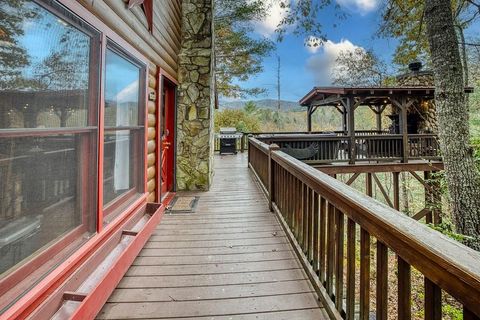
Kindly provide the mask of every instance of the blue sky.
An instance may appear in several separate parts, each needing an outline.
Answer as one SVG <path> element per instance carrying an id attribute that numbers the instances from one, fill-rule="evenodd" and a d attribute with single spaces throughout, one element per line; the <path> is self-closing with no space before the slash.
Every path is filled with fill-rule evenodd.
<path id="1" fill-rule="evenodd" d="M 252 99 L 263 99 L 267 98 L 276 99 L 277 95 L 276 87 L 277 55 L 281 58 L 281 98 L 285 100 L 297 101 L 316 85 L 331 85 L 329 68 L 333 67 L 337 53 L 344 50 L 351 50 L 356 47 L 371 49 L 387 63 L 391 63 L 391 58 L 397 44 L 396 39 L 382 39 L 375 36 L 379 23 L 380 18 L 378 13 L 381 0 L 334 0 L 340 5 L 342 10 L 348 14 L 347 19 L 339 21 L 335 19 L 333 7 L 326 9 L 321 14 L 323 29 L 328 41 L 322 46 L 314 50 L 305 46 L 305 35 L 297 36 L 289 33 L 282 42 L 277 44 L 277 50 L 269 57 L 264 60 L 264 72 L 241 84 L 246 87 L 264 87 L 268 89 L 267 94 Z M 261 36 L 266 36 L 275 39 L 274 29 L 282 14 L 280 9 L 273 8 L 270 15 L 263 22 L 259 22 L 255 30 Z M 480 31 L 478 24 L 467 30 L 467 35 L 478 35 Z"/>

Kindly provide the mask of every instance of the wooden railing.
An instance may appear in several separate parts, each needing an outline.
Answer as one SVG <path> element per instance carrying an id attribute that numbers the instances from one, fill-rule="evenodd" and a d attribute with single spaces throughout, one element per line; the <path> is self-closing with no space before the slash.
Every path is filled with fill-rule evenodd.
<path id="1" fill-rule="evenodd" d="M 293 135 L 316 134 L 320 134 L 324 135 L 327 134 L 341 136 L 345 137 L 346 133 L 342 131 L 333 131 L 329 132 L 325 131 L 305 132 L 301 132 L 299 131 L 295 132 L 244 132 L 242 138 L 237 140 L 237 150 L 244 152 L 248 147 L 248 137 L 256 137 L 268 135 L 268 136 L 277 135 Z M 377 130 L 357 130 L 355 132 L 356 136 L 368 136 L 389 135 L 389 131 Z M 220 143 L 219 139 L 215 134 L 214 141 L 214 147 L 216 152 L 220 150 Z"/>
<path id="2" fill-rule="evenodd" d="M 332 319 L 369 319 L 375 315 L 377 319 L 412 319 L 412 291 L 417 297 L 423 297 L 423 318 L 428 319 L 442 319 L 442 295 L 447 293 L 457 300 L 465 319 L 480 319 L 480 253 L 471 249 L 355 190 L 345 184 L 282 152 L 274 145 L 269 146 L 253 138 L 249 138 L 250 157 L 249 166 L 258 176 L 268 196 L 271 208 L 279 218 L 326 309 Z M 422 285 L 413 281 L 419 272 L 423 277 Z M 395 285 L 388 283 L 393 276 Z M 396 300 L 395 306 L 390 305 Z"/>
<path id="3" fill-rule="evenodd" d="M 307 159 L 304 159 L 306 163 L 315 164 L 321 164 L 337 162 L 348 162 L 353 164 L 359 161 L 396 161 L 400 160 L 404 162 L 421 159 L 426 160 L 437 161 L 441 160 L 440 150 L 437 136 L 433 134 L 416 134 L 408 135 L 407 144 L 404 149 L 404 141 L 402 135 L 389 134 L 384 133 L 376 135 L 372 134 L 357 135 L 353 138 L 339 133 L 321 134 L 261 134 L 254 137 L 259 140 L 268 144 L 276 143 L 280 148 L 290 147 L 296 149 L 306 148 L 313 144 L 318 145 L 318 152 L 313 156 Z"/>

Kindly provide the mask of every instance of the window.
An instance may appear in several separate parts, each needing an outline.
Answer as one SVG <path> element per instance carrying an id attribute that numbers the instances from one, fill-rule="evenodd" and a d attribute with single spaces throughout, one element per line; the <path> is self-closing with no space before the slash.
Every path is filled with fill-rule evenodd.
<path id="1" fill-rule="evenodd" d="M 0 239 L 0 279 L 13 271 L 53 244 L 73 233 L 77 234 L 94 233 L 96 225 L 97 183 L 98 97 L 98 75 L 90 70 L 98 70 L 99 34 L 53 1 L 49 7 L 28 0 L 22 1 L 4 0 L 0 6 L 0 30 L 6 30 L 6 34 L 0 37 Z"/>
<path id="2" fill-rule="evenodd" d="M 138 194 L 143 190 L 143 168 L 144 108 L 140 106 L 145 97 L 141 90 L 145 86 L 143 81 L 145 70 L 133 58 L 129 57 L 118 49 L 112 46 L 107 49 L 106 56 L 105 79 L 104 148 L 104 159 L 103 204 L 107 208 L 117 200 L 121 199 L 123 195 Z"/>

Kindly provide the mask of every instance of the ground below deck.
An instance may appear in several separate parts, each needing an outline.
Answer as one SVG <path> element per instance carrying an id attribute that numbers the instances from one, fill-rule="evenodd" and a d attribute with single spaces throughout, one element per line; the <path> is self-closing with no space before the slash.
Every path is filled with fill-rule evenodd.
<path id="1" fill-rule="evenodd" d="M 200 199 L 195 213 L 188 215 L 166 215 L 132 265 L 97 317 L 101 319 L 218 319 L 264 319 L 289 320 L 328 319 L 320 304 L 275 215 L 268 211 L 268 204 L 253 176 L 247 168 L 246 158 L 243 154 L 235 156 L 216 156 L 215 161 L 215 174 L 212 188 L 209 192 L 199 193 Z"/>

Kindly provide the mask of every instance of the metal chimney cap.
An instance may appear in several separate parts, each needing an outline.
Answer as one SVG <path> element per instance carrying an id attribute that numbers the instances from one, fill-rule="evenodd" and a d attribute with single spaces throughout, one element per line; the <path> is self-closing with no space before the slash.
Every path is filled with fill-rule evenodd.
<path id="1" fill-rule="evenodd" d="M 421 70 L 423 66 L 422 64 L 423 63 L 419 61 L 415 61 L 410 63 L 409 63 L 408 67 L 410 68 L 408 69 L 414 72 L 417 72 Z"/>

